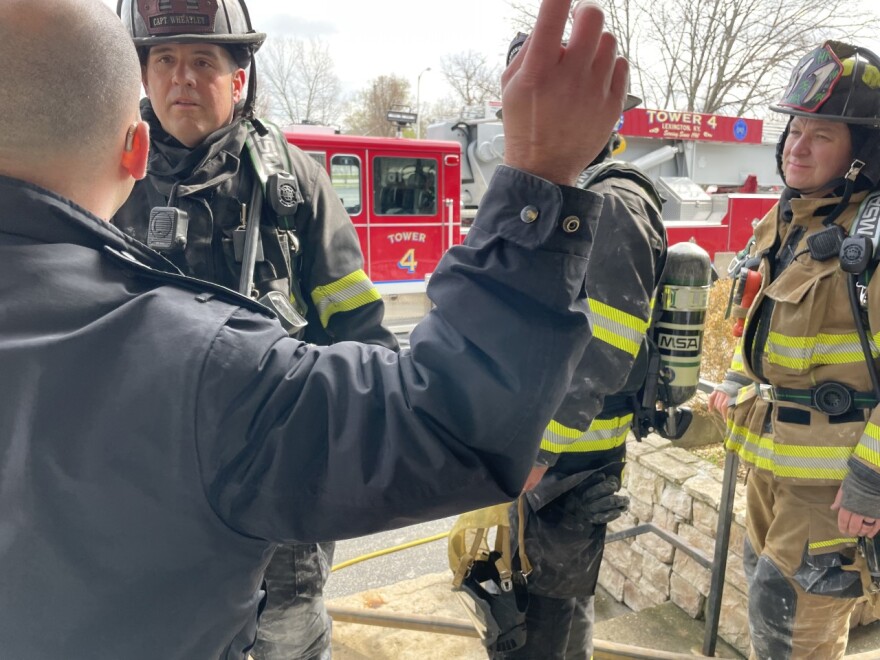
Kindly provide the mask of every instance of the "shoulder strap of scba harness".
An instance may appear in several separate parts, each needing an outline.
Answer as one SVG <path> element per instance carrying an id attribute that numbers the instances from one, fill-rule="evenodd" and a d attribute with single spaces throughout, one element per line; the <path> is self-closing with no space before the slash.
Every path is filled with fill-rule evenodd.
<path id="1" fill-rule="evenodd" d="M 851 308 L 859 340 L 867 366 L 872 385 L 872 394 L 880 400 L 880 383 L 874 364 L 874 357 L 870 337 L 871 331 L 867 314 L 868 304 L 867 286 L 880 260 L 880 190 L 875 190 L 864 199 L 858 210 L 850 229 L 850 234 L 842 242 L 839 254 L 840 266 L 843 271 L 849 274 L 847 285 Z"/>
<path id="2" fill-rule="evenodd" d="M 862 202 L 851 226 L 849 236 L 844 240 L 840 250 L 841 268 L 847 272 L 862 276 L 868 279 L 880 261 L 880 190 L 874 190 Z"/>
<path id="3" fill-rule="evenodd" d="M 299 333 L 306 325 L 306 303 L 301 291 L 298 269 L 294 260 L 300 248 L 293 217 L 303 200 L 284 136 L 278 127 L 269 122 L 260 122 L 268 129 L 264 132 L 257 130 L 253 122 L 247 122 L 248 132 L 245 143 L 259 186 L 254 186 L 247 212 L 247 238 L 245 244 L 245 253 L 251 240 L 255 245 L 259 240 L 263 200 L 268 200 L 272 219 L 276 227 L 288 235 L 288 247 L 290 251 L 289 274 L 289 292 L 286 300 L 271 299 L 272 291 L 259 301 L 274 309 L 291 334 Z M 249 287 L 253 269 L 253 258 L 246 263 L 242 263 L 242 279 L 247 281 Z"/>
<path id="4" fill-rule="evenodd" d="M 287 142 L 281 130 L 275 125 L 269 122 L 262 122 L 268 132 L 262 136 L 252 122 L 248 122 L 248 134 L 246 140 L 246 145 L 254 170 L 263 190 L 264 199 L 268 200 L 279 227 L 289 231 L 294 231 L 291 218 L 295 213 L 299 205 L 303 201 L 297 180 L 293 172 L 293 166 L 287 147 Z"/>

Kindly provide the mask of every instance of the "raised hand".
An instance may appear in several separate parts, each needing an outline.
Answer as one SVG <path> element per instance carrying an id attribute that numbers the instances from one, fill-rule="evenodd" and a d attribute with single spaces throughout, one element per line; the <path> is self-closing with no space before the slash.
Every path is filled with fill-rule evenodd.
<path id="1" fill-rule="evenodd" d="M 562 45 L 563 32 L 569 14 L 570 0 L 543 0 L 533 33 L 502 75 L 502 98 L 505 141 L 505 163 L 558 184 L 573 185 L 581 172 L 605 146 L 621 114 L 628 85 L 628 62 L 618 55 L 616 39 L 604 29 L 604 14 L 596 4 L 582 0 L 574 10 L 572 31 L 567 46 Z"/>

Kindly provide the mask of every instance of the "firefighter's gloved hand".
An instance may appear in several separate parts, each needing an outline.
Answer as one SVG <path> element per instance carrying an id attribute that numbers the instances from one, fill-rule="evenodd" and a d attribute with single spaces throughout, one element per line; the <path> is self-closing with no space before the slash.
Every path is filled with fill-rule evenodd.
<path id="1" fill-rule="evenodd" d="M 591 477 L 583 490 L 577 489 L 567 498 L 565 506 L 566 513 L 591 524 L 606 524 L 618 518 L 628 509 L 629 497 L 614 494 L 621 487 L 619 479 L 615 476 L 608 477 L 601 473 L 597 473 L 602 477 L 598 482 Z"/>

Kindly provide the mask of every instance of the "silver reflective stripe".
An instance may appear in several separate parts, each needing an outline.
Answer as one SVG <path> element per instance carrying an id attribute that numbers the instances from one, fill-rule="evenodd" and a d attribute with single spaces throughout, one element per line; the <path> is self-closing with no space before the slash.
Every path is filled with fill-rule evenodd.
<path id="1" fill-rule="evenodd" d="M 793 445 L 775 444 L 771 438 L 750 434 L 747 429 L 730 424 L 728 428 L 728 435 L 725 443 L 728 448 L 735 451 L 745 460 L 780 477 L 811 479 L 843 479 L 848 472 L 847 461 L 854 451 L 852 447 Z"/>

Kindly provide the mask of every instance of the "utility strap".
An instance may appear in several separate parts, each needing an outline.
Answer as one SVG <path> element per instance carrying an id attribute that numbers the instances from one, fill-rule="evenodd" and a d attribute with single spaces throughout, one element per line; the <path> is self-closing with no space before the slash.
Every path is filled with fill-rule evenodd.
<path id="1" fill-rule="evenodd" d="M 532 571 L 532 567 L 526 553 L 525 546 L 525 527 L 526 519 L 524 513 L 525 494 L 521 494 L 518 499 L 517 503 L 519 520 L 518 531 L 518 551 L 520 558 L 521 571 L 523 575 L 527 577 Z"/>
<path id="2" fill-rule="evenodd" d="M 794 403 L 813 408 L 827 414 L 839 414 L 854 409 L 871 409 L 877 406 L 880 402 L 872 392 L 858 392 L 840 383 L 832 382 L 827 382 L 810 389 L 783 388 L 761 383 L 755 383 L 755 390 L 758 397 L 765 401 Z M 839 401 L 838 407 L 832 405 Z M 849 403 L 845 405 L 847 398 Z"/>

